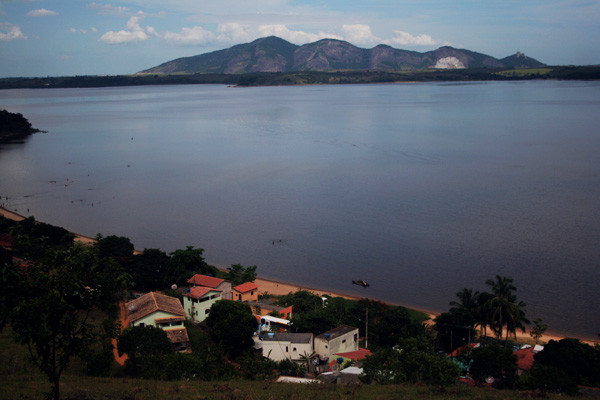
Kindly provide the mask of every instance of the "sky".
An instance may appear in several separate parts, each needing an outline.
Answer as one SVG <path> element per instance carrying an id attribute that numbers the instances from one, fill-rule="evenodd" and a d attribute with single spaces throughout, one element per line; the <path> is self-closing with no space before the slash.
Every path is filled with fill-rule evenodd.
<path id="1" fill-rule="evenodd" d="M 447 45 L 503 58 L 519 51 L 549 65 L 581 65 L 600 64 L 600 0 L 304 0 L 159 0 L 98 1 L 81 0 L 0 0 L 0 77 L 28 77 L 132 74 L 173 59 L 219 50 L 267 36 L 274 35 L 299 45 L 327 38 L 342 39 L 362 48 L 370 48 L 383 43 L 396 48 L 423 52 Z"/>

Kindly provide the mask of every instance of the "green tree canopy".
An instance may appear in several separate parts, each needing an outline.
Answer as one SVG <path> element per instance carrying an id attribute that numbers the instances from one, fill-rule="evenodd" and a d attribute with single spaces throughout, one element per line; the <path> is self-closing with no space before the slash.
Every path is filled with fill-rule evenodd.
<path id="1" fill-rule="evenodd" d="M 422 383 L 433 385 L 446 386 L 454 383 L 459 374 L 459 369 L 453 362 L 445 357 L 434 353 L 428 338 L 423 336 L 399 339 L 397 345 L 393 348 L 381 348 L 363 361 L 364 379 L 367 383 L 375 382 L 381 384 Z"/>
<path id="2" fill-rule="evenodd" d="M 244 303 L 226 300 L 219 300 L 211 307 L 209 315 L 206 320 L 207 326 L 209 327 L 211 335 L 221 346 L 225 352 L 235 357 L 252 348 L 253 344 L 252 337 L 257 328 L 257 320 L 253 315 L 250 307 Z"/>
<path id="3" fill-rule="evenodd" d="M 76 245 L 69 250 L 46 248 L 42 260 L 29 262 L 19 266 L 11 265 L 6 283 L 6 289 L 11 295 L 6 311 L 7 319 L 17 340 L 28 347 L 32 360 L 49 379 L 52 384 L 52 396 L 55 400 L 60 397 L 59 381 L 62 374 L 72 358 L 88 348 L 103 333 L 99 326 L 90 322 L 90 312 L 97 310 L 115 316 L 118 292 L 127 287 L 128 275 L 123 273 L 120 266 L 110 259 L 100 259 L 95 248 Z"/>
<path id="4" fill-rule="evenodd" d="M 157 365 L 164 361 L 166 355 L 173 353 L 173 347 L 166 334 L 162 329 L 151 326 L 135 326 L 124 330 L 118 339 L 117 348 L 119 355 L 127 354 L 126 369 L 131 376 L 141 376 L 147 378 L 160 378 L 161 374 L 161 370 Z"/>
<path id="5" fill-rule="evenodd" d="M 226 279 L 232 282 L 232 286 L 236 286 L 246 282 L 253 282 L 257 277 L 256 271 L 257 267 L 256 265 L 248 267 L 244 267 L 240 264 L 234 264 L 226 270 L 228 270 Z"/>
<path id="6" fill-rule="evenodd" d="M 543 350 L 534 356 L 535 365 L 547 365 L 561 370 L 572 378 L 577 384 L 587 386 L 600 387 L 600 346 L 593 347 L 584 343 L 577 339 L 567 338 L 558 341 L 552 340 L 545 345 Z"/>
<path id="7" fill-rule="evenodd" d="M 97 235 L 97 241 L 96 245 L 98 248 L 99 255 L 101 258 L 112 257 L 132 257 L 134 250 L 134 246 L 131 242 L 129 238 L 121 236 L 112 235 L 105 237 L 101 235 Z"/>
<path id="8" fill-rule="evenodd" d="M 426 330 L 422 322 L 414 320 L 406 308 L 402 307 L 393 307 L 382 313 L 381 317 L 374 321 L 370 330 L 372 332 L 371 339 L 376 346 L 383 347 L 391 347 L 397 345 L 400 339 L 425 335 Z"/>
<path id="9" fill-rule="evenodd" d="M 172 281 L 168 282 L 165 282 L 168 287 L 172 284 L 183 285 L 195 274 L 202 274 L 212 276 L 216 276 L 218 269 L 207 264 L 203 256 L 204 249 L 187 246 L 186 249 L 180 249 L 170 253 L 170 259 L 168 265 L 166 276 Z"/>
<path id="10" fill-rule="evenodd" d="M 125 263 L 126 271 L 131 274 L 135 287 L 143 291 L 152 291 L 162 289 L 169 285 L 165 281 L 170 260 L 170 257 L 164 252 L 159 249 L 150 248 L 145 250 L 140 254 L 134 255 L 130 262 Z"/>
<path id="11" fill-rule="evenodd" d="M 516 375 L 517 359 L 512 350 L 507 348 L 501 347 L 497 345 L 491 345 L 487 346 L 482 346 L 475 349 L 471 352 L 472 363 L 470 368 L 470 372 L 474 379 L 479 382 L 483 382 L 489 377 L 493 377 L 495 386 L 502 385 L 510 386 L 516 381 Z"/>
<path id="12" fill-rule="evenodd" d="M 306 290 L 298 290 L 298 291 L 284 295 L 279 297 L 278 304 L 285 307 L 293 306 L 294 313 L 302 313 L 318 309 L 323 308 L 323 301 L 320 296 Z"/>

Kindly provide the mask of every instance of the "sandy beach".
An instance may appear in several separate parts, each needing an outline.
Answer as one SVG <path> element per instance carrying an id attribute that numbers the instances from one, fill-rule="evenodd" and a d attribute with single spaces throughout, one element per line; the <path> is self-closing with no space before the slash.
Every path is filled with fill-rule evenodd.
<path id="1" fill-rule="evenodd" d="M 300 290 L 306 290 L 321 296 L 326 295 L 333 297 L 341 297 L 354 300 L 362 299 L 361 297 L 353 296 L 326 290 L 316 289 L 293 283 L 289 283 L 271 280 L 259 277 L 255 281 L 261 294 L 266 293 L 274 295 L 285 295 Z M 558 340 L 568 337 L 559 332 L 555 332 L 551 330 L 545 333 L 541 339 L 542 344 L 551 340 Z M 25 217 L 15 212 L 0 207 L 0 214 L 6 218 L 17 221 L 23 220 Z M 87 236 L 72 232 L 75 236 L 75 241 L 84 244 L 91 244 L 95 242 L 95 239 Z M 517 339 L 522 342 L 533 343 L 532 339 L 528 332 L 517 332 Z M 426 313 L 431 319 L 427 322 L 432 324 L 432 320 L 439 314 L 428 310 L 417 309 L 417 310 Z M 593 345 L 599 342 L 597 341 L 580 339 L 584 342 Z M 140 250 L 135 250 L 134 254 L 139 254 Z M 226 270 L 226 268 L 217 266 L 219 269 Z M 401 304 L 391 304 L 398 306 L 405 306 Z M 415 309 L 413 306 L 409 308 Z M 364 296 L 370 298 L 372 297 Z"/>

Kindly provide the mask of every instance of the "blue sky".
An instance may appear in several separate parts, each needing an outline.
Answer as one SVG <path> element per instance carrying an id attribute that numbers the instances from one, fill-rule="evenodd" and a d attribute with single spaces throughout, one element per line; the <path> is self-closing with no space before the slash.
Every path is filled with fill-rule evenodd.
<path id="1" fill-rule="evenodd" d="M 115 74 L 131 74 L 175 58 L 194 55 L 225 48 L 273 34 L 299 45 L 328 37 L 342 39 L 367 49 L 383 42 L 397 48 L 419 51 L 427 51 L 446 45 L 472 50 L 501 58 L 520 51 L 545 63 L 555 65 L 577 65 L 600 64 L 600 0 L 312 0 L 306 1 L 284 0 L 140 0 L 118 1 L 50 0 L 0 0 L 0 77 L 23 76 L 49 76 Z"/>

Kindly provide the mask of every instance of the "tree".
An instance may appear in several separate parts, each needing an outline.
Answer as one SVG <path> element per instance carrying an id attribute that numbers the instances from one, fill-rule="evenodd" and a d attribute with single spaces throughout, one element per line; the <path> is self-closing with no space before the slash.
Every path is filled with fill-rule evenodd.
<path id="1" fill-rule="evenodd" d="M 227 280 L 231 281 L 232 286 L 236 286 L 246 282 L 253 282 L 257 277 L 256 271 L 257 267 L 256 265 L 248 267 L 244 267 L 240 264 L 234 264 L 227 268 Z"/>
<path id="2" fill-rule="evenodd" d="M 132 257 L 134 250 L 134 246 L 131 242 L 129 238 L 121 236 L 112 235 L 104 237 L 98 233 L 97 238 L 96 246 L 98 247 L 99 256 L 102 258 L 111 257 Z"/>
<path id="3" fill-rule="evenodd" d="M 250 307 L 244 303 L 226 300 L 219 300 L 211 307 L 209 315 L 206 320 L 207 326 L 209 327 L 211 335 L 222 347 L 224 351 L 234 357 L 238 356 L 253 346 L 252 336 L 257 329 L 257 320 L 253 315 Z"/>
<path id="4" fill-rule="evenodd" d="M 127 286 L 128 275 L 123 273 L 119 265 L 110 259 L 100 259 L 95 248 L 76 245 L 71 250 L 46 248 L 42 260 L 12 267 L 7 289 L 12 295 L 7 313 L 7 320 L 16 336 L 17 341 L 27 346 L 32 360 L 48 378 L 53 386 L 51 394 L 54 399 L 60 399 L 60 377 L 72 358 L 85 350 L 103 334 L 102 329 L 90 320 L 90 313 L 95 310 L 106 313 L 108 318 L 116 316 L 116 304 L 118 293 Z"/>
<path id="5" fill-rule="evenodd" d="M 451 352 L 455 349 L 468 343 L 475 337 L 476 332 L 473 326 L 475 320 L 473 315 L 466 310 L 461 308 L 452 308 L 449 312 L 443 313 L 437 316 L 434 320 L 437 333 L 437 342 L 447 353 Z"/>
<path id="6" fill-rule="evenodd" d="M 400 339 L 417 336 L 425 334 L 425 328 L 421 322 L 413 320 L 405 307 L 393 307 L 383 313 L 380 319 L 374 323 L 371 336 L 375 345 L 382 347 L 391 347 L 397 345 Z"/>
<path id="7" fill-rule="evenodd" d="M 600 346 L 597 345 L 593 347 L 587 344 L 583 343 L 577 339 L 566 338 L 559 341 L 551 340 L 545 345 L 543 350 L 534 356 L 534 365 L 547 365 L 558 369 L 562 371 L 572 378 L 579 385 L 600 387 Z"/>
<path id="8" fill-rule="evenodd" d="M 166 355 L 173 353 L 173 347 L 166 334 L 162 329 L 151 326 L 135 326 L 124 330 L 118 339 L 117 348 L 119 355 L 127 354 L 126 369 L 132 376 L 136 376 L 140 375 L 145 378 L 160 378 L 161 372 L 158 367 Z"/>
<path id="9" fill-rule="evenodd" d="M 510 333 L 512 333 L 516 336 L 516 330 L 520 329 L 525 333 L 525 328 L 524 324 L 528 324 L 529 320 L 525 316 L 525 303 L 521 301 L 517 302 L 516 295 L 512 292 L 516 291 L 516 287 L 512 283 L 514 279 L 496 275 L 495 280 L 487 279 L 486 284 L 492 287 L 493 295 L 484 305 L 493 331 L 498 339 L 500 339 L 503 331 L 506 327 L 506 337 L 507 341 Z"/>
<path id="10" fill-rule="evenodd" d="M 544 323 L 543 322 L 541 318 L 536 318 L 533 322 L 534 326 L 531 330 L 530 332 L 530 336 L 534 339 L 535 343 L 538 344 L 540 339 L 548 328 L 548 325 Z"/>
<path id="11" fill-rule="evenodd" d="M 495 381 L 494 383 L 496 386 L 501 385 L 510 386 L 515 383 L 516 375 L 517 359 L 511 349 L 501 347 L 497 345 L 492 345 L 488 346 L 482 346 L 475 349 L 471 352 L 472 363 L 470 369 L 470 373 L 476 381 L 483 382 L 489 377 L 493 377 Z"/>
<path id="12" fill-rule="evenodd" d="M 454 383 L 459 374 L 459 369 L 453 362 L 445 357 L 434 354 L 428 338 L 424 336 L 419 336 L 400 340 L 394 348 L 381 348 L 363 361 L 364 379 L 367 383 L 375 382 L 381 384 L 400 384 L 405 382 L 416 383 L 423 383 L 433 385 L 446 386 Z"/>
<path id="13" fill-rule="evenodd" d="M 165 278 L 170 260 L 169 256 L 164 252 L 159 249 L 152 249 L 146 249 L 140 254 L 136 255 L 132 258 L 131 262 L 125 263 L 127 270 L 132 276 L 135 287 L 144 291 L 160 290 L 166 286 Z"/>
<path id="14" fill-rule="evenodd" d="M 172 281 L 164 283 L 168 286 L 172 284 L 182 285 L 186 283 L 188 279 L 192 277 L 196 273 L 214 276 L 217 274 L 218 270 L 214 267 L 207 264 L 204 259 L 203 254 L 204 249 L 187 246 L 186 249 L 179 249 L 169 254 L 170 258 L 167 269 L 166 276 Z"/>
<path id="15" fill-rule="evenodd" d="M 313 310 L 323 308 L 323 301 L 320 296 L 306 290 L 298 290 L 296 292 L 281 296 L 280 297 L 277 303 L 282 306 L 287 307 L 293 305 L 294 309 L 294 313 L 302 313 Z"/>
<path id="16" fill-rule="evenodd" d="M 307 311 L 303 313 L 294 312 L 292 320 L 292 326 L 295 332 L 310 332 L 317 335 L 332 329 L 337 326 L 331 314 L 324 309 L 314 309 L 316 310 Z"/>

